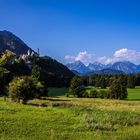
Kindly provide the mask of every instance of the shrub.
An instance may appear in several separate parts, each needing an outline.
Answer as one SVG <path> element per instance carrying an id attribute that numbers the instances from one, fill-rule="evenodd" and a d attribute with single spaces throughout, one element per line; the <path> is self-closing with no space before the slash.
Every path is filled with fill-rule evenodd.
<path id="1" fill-rule="evenodd" d="M 99 91 L 98 92 L 98 98 L 102 98 L 103 99 L 105 95 L 104 96 L 105 92 L 106 91 L 101 90 Z"/>
<path id="2" fill-rule="evenodd" d="M 83 90 L 82 97 L 85 98 L 89 98 L 89 93 L 85 90 L 84 92 Z"/>
<path id="3" fill-rule="evenodd" d="M 9 95 L 13 101 L 18 102 L 22 101 L 23 103 L 28 101 L 29 100 L 34 98 L 38 98 L 44 95 L 45 91 L 45 86 L 35 78 L 34 78 L 30 76 L 26 76 L 22 77 L 17 77 L 15 78 L 9 83 L 8 92 Z"/>
<path id="4" fill-rule="evenodd" d="M 111 95 L 110 90 L 106 91 L 104 91 L 104 98 L 108 98 L 106 99 L 110 98 L 110 93 Z"/>
<path id="5" fill-rule="evenodd" d="M 99 98 L 103 98 L 101 99 L 106 98 L 110 98 L 110 91 L 109 91 L 102 90 L 98 91 L 98 93 L 97 97 Z"/>
<path id="6" fill-rule="evenodd" d="M 98 94 L 97 90 L 92 90 L 88 93 L 88 97 L 91 98 L 97 98 L 97 94 Z"/>

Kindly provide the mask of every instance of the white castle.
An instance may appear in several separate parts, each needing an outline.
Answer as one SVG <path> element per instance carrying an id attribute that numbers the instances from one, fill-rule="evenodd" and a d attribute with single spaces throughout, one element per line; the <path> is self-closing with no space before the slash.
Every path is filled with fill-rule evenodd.
<path id="1" fill-rule="evenodd" d="M 29 49 L 27 52 L 27 54 L 23 54 L 19 57 L 22 59 L 26 61 L 26 59 L 27 61 L 29 57 L 32 56 L 39 56 L 39 48 L 37 53 L 36 53 L 32 51 Z"/>
<path id="2" fill-rule="evenodd" d="M 29 62 L 29 57 L 34 56 L 39 56 L 39 50 L 38 48 L 38 53 L 36 53 L 30 50 L 27 51 L 27 54 L 24 54 L 20 56 L 21 59 L 25 61 L 25 63 L 29 66 L 27 67 L 32 68 L 32 64 L 30 60 Z"/>

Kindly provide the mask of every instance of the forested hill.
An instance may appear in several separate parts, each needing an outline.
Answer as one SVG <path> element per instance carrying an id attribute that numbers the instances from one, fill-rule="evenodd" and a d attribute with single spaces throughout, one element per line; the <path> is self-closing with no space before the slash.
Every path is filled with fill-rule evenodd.
<path id="1" fill-rule="evenodd" d="M 56 87 L 63 86 L 68 86 L 71 79 L 74 75 L 75 74 L 71 71 L 65 66 L 54 59 L 52 59 L 52 58 L 48 56 L 43 56 L 45 57 L 39 57 L 39 59 L 37 59 L 34 63 L 42 69 L 41 74 L 41 80 L 45 82 L 49 86 L 58 86 Z"/>
<path id="2" fill-rule="evenodd" d="M 1 58 L 0 57 L 0 62 L 1 62 L 5 61 L 3 66 L 0 65 L 1 66 L 0 68 L 6 68 L 9 72 L 8 76 L 6 81 L 8 81 L 13 77 L 18 76 L 22 76 L 29 75 L 27 76 L 33 75 L 37 76 L 37 77 L 40 81 L 44 82 L 47 87 L 65 87 L 69 86 L 70 82 L 74 75 L 75 74 L 71 71 L 65 66 L 54 59 L 53 59 L 50 57 L 46 56 L 42 57 L 36 56 L 29 56 L 24 60 L 20 58 L 22 57 L 18 57 L 15 55 L 11 57 L 11 55 L 9 58 L 9 52 L 5 52 Z M 12 58 L 11 63 L 8 62 L 10 61 L 6 61 Z M 3 59 L 6 58 L 6 57 L 8 56 L 8 58 L 9 59 Z M 6 53 L 8 53 L 8 55 L 7 55 Z M 2 75 L 1 72 L 0 74 Z M 14 58 L 15 56 L 15 60 Z"/>
<path id="3" fill-rule="evenodd" d="M 34 52 L 31 48 L 26 45 L 21 39 L 12 33 L 8 31 L 4 30 L 5 31 L 0 31 L 0 50 L 4 52 L 7 50 L 9 50 L 15 53 L 16 55 L 27 54 L 27 53 L 29 49 L 31 53 Z"/>

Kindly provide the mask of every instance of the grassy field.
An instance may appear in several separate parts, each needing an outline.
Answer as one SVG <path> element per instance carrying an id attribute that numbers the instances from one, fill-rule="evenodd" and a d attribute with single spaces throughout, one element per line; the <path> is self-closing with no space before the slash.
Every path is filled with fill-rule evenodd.
<path id="1" fill-rule="evenodd" d="M 136 87 L 135 89 L 128 89 L 128 99 L 136 100 L 140 100 L 140 87 Z"/>
<path id="2" fill-rule="evenodd" d="M 119 100 L 101 99 L 67 98 L 64 96 L 68 89 L 62 88 L 49 88 L 49 94 L 51 97 L 47 98 L 32 100 L 25 105 L 13 103 L 9 99 L 5 103 L 1 97 L 0 100 L 0 140 L 78 140 L 109 140 L 139 140 L 140 136 L 140 100 L 139 96 L 140 86 L 135 89 L 128 89 L 129 94 L 128 99 L 132 99 L 130 100 L 121 101 Z"/>
<path id="3" fill-rule="evenodd" d="M 48 88 L 48 95 L 49 97 L 60 96 L 66 96 L 64 95 L 68 92 L 68 88 Z"/>
<path id="4" fill-rule="evenodd" d="M 78 140 L 94 140 L 92 139 L 99 140 L 109 140 L 107 139 L 116 140 L 139 140 L 140 134 L 140 101 L 125 101 L 94 99 L 88 99 L 66 98 L 52 98 L 44 100 L 36 100 L 30 101 L 30 105 L 32 103 L 37 106 L 16 104 L 9 101 L 5 102 L 0 98 L 0 140 Z M 49 107 L 43 107 L 44 105 Z"/>

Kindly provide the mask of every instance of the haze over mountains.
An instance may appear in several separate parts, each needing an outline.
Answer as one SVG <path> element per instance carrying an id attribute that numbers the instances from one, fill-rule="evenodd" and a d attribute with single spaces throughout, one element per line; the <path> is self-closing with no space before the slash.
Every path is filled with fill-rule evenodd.
<path id="1" fill-rule="evenodd" d="M 93 63 L 91 63 L 87 66 L 86 66 L 80 61 L 75 61 L 77 62 L 69 63 L 66 65 L 70 70 L 77 71 L 79 73 L 84 74 L 88 73 L 86 74 L 93 73 L 101 73 L 102 70 L 109 70 L 107 71 L 115 70 L 114 72 L 120 73 L 121 72 L 127 74 L 137 73 L 140 72 L 140 65 L 133 64 L 133 63 L 128 61 L 116 62 L 112 64 L 109 64 L 105 65 L 97 62 Z"/>

